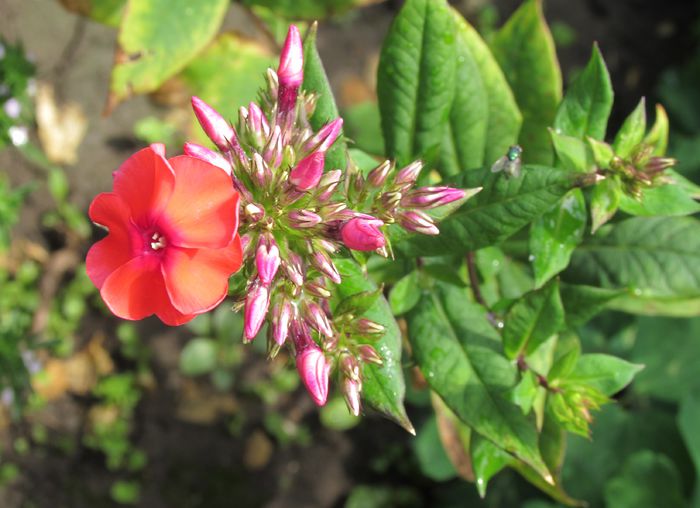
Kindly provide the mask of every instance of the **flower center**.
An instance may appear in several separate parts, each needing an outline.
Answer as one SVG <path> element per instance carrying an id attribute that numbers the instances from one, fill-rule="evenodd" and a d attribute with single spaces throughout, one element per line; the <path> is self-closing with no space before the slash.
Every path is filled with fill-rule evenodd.
<path id="1" fill-rule="evenodd" d="M 155 231 L 151 237 L 150 246 L 152 250 L 156 251 L 165 248 L 167 244 L 165 236 Z"/>

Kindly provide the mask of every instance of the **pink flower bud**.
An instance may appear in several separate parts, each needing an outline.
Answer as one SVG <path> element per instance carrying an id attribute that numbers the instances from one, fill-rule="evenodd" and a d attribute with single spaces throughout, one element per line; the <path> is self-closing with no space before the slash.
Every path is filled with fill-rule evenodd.
<path id="1" fill-rule="evenodd" d="M 341 354 L 339 362 L 340 371 L 342 372 L 343 376 L 347 378 L 352 379 L 359 382 L 361 379 L 360 366 L 355 356 L 354 356 L 348 352 Z"/>
<path id="2" fill-rule="evenodd" d="M 371 251 L 383 247 L 386 241 L 379 227 L 384 225 L 383 221 L 375 218 L 353 218 L 345 223 L 340 230 L 342 240 L 348 248 L 361 251 Z"/>
<path id="3" fill-rule="evenodd" d="M 377 335 L 385 333 L 385 327 L 382 325 L 366 318 L 359 318 L 355 323 L 355 327 L 359 333 L 369 335 Z"/>
<path id="4" fill-rule="evenodd" d="M 265 137 L 269 136 L 270 132 L 270 128 L 267 119 L 257 103 L 251 102 L 248 107 L 248 122 L 251 129 L 254 132 L 258 135 Z"/>
<path id="5" fill-rule="evenodd" d="M 328 337 L 332 337 L 334 334 L 329 321 L 325 313 L 316 302 L 306 300 L 303 306 L 304 316 L 311 328 Z"/>
<path id="6" fill-rule="evenodd" d="M 269 286 L 275 276 L 280 264 L 279 249 L 272 238 L 266 239 L 261 238 L 256 254 L 256 265 L 258 272 L 258 276 L 263 286 Z"/>
<path id="7" fill-rule="evenodd" d="M 326 124 L 310 139 L 304 144 L 304 150 L 311 151 L 311 150 L 320 151 L 325 153 L 333 144 L 342 132 L 343 120 L 342 118 L 337 118 Z"/>
<path id="8" fill-rule="evenodd" d="M 395 184 L 401 188 L 409 187 L 414 184 L 423 167 L 422 161 L 415 161 L 403 168 L 398 172 L 395 178 Z"/>
<path id="9" fill-rule="evenodd" d="M 298 90 L 303 81 L 303 48 L 298 28 L 294 25 L 290 25 L 286 39 L 284 43 L 280 57 L 280 62 L 277 70 L 277 74 L 279 85 L 278 99 L 280 112 L 284 113 L 292 110 L 296 102 Z"/>
<path id="10" fill-rule="evenodd" d="M 322 222 L 322 218 L 317 214 L 308 210 L 294 210 L 288 213 L 288 217 L 289 225 L 294 228 L 299 229 L 305 229 L 314 227 Z"/>
<path id="11" fill-rule="evenodd" d="M 288 335 L 290 322 L 293 310 L 291 303 L 285 299 L 273 306 L 272 315 L 272 335 L 275 342 L 278 346 L 282 346 L 285 342 Z"/>
<path id="12" fill-rule="evenodd" d="M 398 218 L 401 226 L 406 230 L 418 233 L 430 235 L 435 235 L 439 234 L 439 230 L 430 216 L 423 212 L 414 210 L 415 211 L 406 211 L 401 213 Z"/>
<path id="13" fill-rule="evenodd" d="M 262 219 L 265 215 L 265 211 L 262 207 L 257 204 L 253 203 L 247 203 L 244 208 L 244 217 L 250 222 L 256 222 Z"/>
<path id="14" fill-rule="evenodd" d="M 280 127 L 277 125 L 273 131 L 272 134 L 263 150 L 263 158 L 270 166 L 275 167 L 281 163 L 283 151 L 283 139 Z"/>
<path id="15" fill-rule="evenodd" d="M 380 202 L 384 210 L 394 212 L 401 201 L 402 197 L 401 192 L 391 191 L 382 194 L 380 198 Z"/>
<path id="16" fill-rule="evenodd" d="M 318 151 L 310 154 L 300 161 L 291 171 L 289 177 L 290 182 L 295 186 L 297 190 L 306 191 L 315 187 L 319 182 L 323 173 L 325 158 L 324 152 Z"/>
<path id="17" fill-rule="evenodd" d="M 261 284 L 256 282 L 248 293 L 245 304 L 244 317 L 244 339 L 249 342 L 257 335 L 263 323 L 267 313 L 269 304 L 269 291 L 267 287 Z"/>
<path id="18" fill-rule="evenodd" d="M 350 412 L 355 416 L 359 416 L 361 407 L 360 392 L 361 386 L 359 382 L 348 378 L 343 379 L 343 392 L 345 401 Z"/>
<path id="19" fill-rule="evenodd" d="M 341 280 L 340 274 L 328 255 L 322 251 L 316 251 L 312 256 L 312 263 L 316 269 L 336 284 L 340 284 Z"/>
<path id="20" fill-rule="evenodd" d="M 331 198 L 333 193 L 338 185 L 342 174 L 342 170 L 331 170 L 324 174 L 318 184 L 319 189 L 318 200 L 322 202 L 326 201 Z"/>
<path id="21" fill-rule="evenodd" d="M 464 190 L 448 187 L 422 187 L 412 191 L 401 200 L 401 205 L 407 208 L 436 208 L 464 198 L 466 194 Z"/>
<path id="22" fill-rule="evenodd" d="M 238 147 L 238 142 L 233 127 L 212 107 L 198 97 L 194 96 L 191 99 L 192 106 L 195 114 L 206 135 L 216 144 L 218 148 L 224 152 L 229 151 L 231 146 Z"/>
<path id="23" fill-rule="evenodd" d="M 252 178 L 256 185 L 260 187 L 265 187 L 270 181 L 272 177 L 272 173 L 260 154 L 255 152 L 253 156 L 253 163 L 251 168 L 252 172 Z"/>
<path id="24" fill-rule="evenodd" d="M 331 297 L 331 293 L 326 286 L 323 278 L 321 278 L 307 283 L 304 287 L 305 291 L 310 294 L 317 297 L 322 299 L 326 299 Z"/>
<path id="25" fill-rule="evenodd" d="M 185 154 L 202 160 L 222 169 L 229 175 L 231 175 L 231 166 L 227 159 L 217 152 L 198 144 L 189 142 L 184 143 L 183 150 Z"/>
<path id="26" fill-rule="evenodd" d="M 374 363 L 380 365 L 384 362 L 377 352 L 374 347 L 368 344 L 361 344 L 357 350 L 359 355 L 363 362 L 367 362 Z M 383 326 L 382 329 L 383 332 Z"/>
<path id="27" fill-rule="evenodd" d="M 297 369 L 304 385 L 316 404 L 320 406 L 325 405 L 328 396 L 329 376 L 331 365 L 327 360 L 323 352 L 315 343 L 311 342 L 303 350 L 297 350 L 296 363 Z"/>
<path id="28" fill-rule="evenodd" d="M 389 174 L 393 168 L 392 164 L 388 159 L 381 164 L 375 168 L 371 170 L 367 176 L 367 181 L 375 187 L 380 188 L 384 185 Z"/>
<path id="29" fill-rule="evenodd" d="M 302 286 L 304 282 L 304 271 L 302 261 L 299 255 L 291 251 L 283 264 L 288 277 L 296 286 Z"/>

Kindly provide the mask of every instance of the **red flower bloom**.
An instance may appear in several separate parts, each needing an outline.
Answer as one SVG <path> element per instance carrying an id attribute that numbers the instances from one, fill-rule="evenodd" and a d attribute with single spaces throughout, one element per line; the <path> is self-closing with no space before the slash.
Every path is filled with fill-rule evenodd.
<path id="1" fill-rule="evenodd" d="M 165 159 L 163 145 L 153 145 L 132 155 L 114 174 L 114 192 L 100 194 L 93 201 L 89 210 L 90 219 L 108 229 L 109 235 L 91 247 L 86 257 L 87 272 L 110 310 L 120 318 L 135 320 L 155 314 L 167 325 L 180 325 L 218 305 L 227 294 L 229 277 L 240 268 L 242 261 L 241 243 L 237 233 L 239 196 L 233 187 L 230 177 L 220 169 L 195 157 L 183 156 Z"/>

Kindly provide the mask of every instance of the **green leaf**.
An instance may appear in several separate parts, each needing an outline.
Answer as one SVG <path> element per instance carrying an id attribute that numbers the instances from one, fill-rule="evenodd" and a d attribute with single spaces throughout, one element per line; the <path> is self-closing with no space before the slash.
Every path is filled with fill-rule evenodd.
<path id="1" fill-rule="evenodd" d="M 335 101 L 334 96 L 316 46 L 317 25 L 315 22 L 310 28 L 304 39 L 304 81 L 302 85 L 303 90 L 314 93 L 318 96 L 315 110 L 309 120 L 312 127 L 317 130 L 327 123 L 339 117 L 339 113 Z M 345 138 L 341 134 L 326 155 L 325 164 L 326 169 L 345 169 L 347 161 L 347 148 Z"/>
<path id="2" fill-rule="evenodd" d="M 344 108 L 342 116 L 344 120 L 344 129 L 347 136 L 354 144 L 358 148 L 368 153 L 378 155 L 385 154 L 384 146 L 381 129 L 381 120 L 377 104 L 375 102 L 367 101 Z"/>
<path id="3" fill-rule="evenodd" d="M 196 376 L 208 373 L 215 369 L 217 362 L 217 346 L 216 342 L 208 338 L 196 338 L 189 341 L 183 349 L 180 356 L 180 369 L 183 374 L 190 376 Z"/>
<path id="4" fill-rule="evenodd" d="M 611 301 L 608 308 L 628 313 L 649 316 L 688 317 L 700 316 L 700 298 L 680 298 L 651 296 L 649 297 L 627 293 Z"/>
<path id="5" fill-rule="evenodd" d="M 613 90 L 610 76 L 597 44 L 594 44 L 591 57 L 585 68 L 571 84 L 568 89 L 564 98 L 558 108 L 554 122 L 554 129 L 562 134 L 578 138 L 582 140 L 589 137 L 599 140 L 604 140 L 609 116 L 613 105 Z"/>
<path id="6" fill-rule="evenodd" d="M 83 0 L 79 1 L 67 0 L 61 0 L 61 4 L 68 10 L 87 17 L 100 23 L 113 27 L 118 27 L 121 20 L 122 16 L 127 0 Z"/>
<path id="7" fill-rule="evenodd" d="M 644 143 L 653 146 L 652 156 L 662 156 L 666 153 L 666 149 L 668 144 L 669 130 L 669 120 L 665 110 L 661 104 L 656 104 L 656 115 L 654 124 L 644 139 Z"/>
<path id="8" fill-rule="evenodd" d="M 274 59 L 262 46 L 252 41 L 244 39 L 230 33 L 225 33 L 220 36 L 182 71 L 181 77 L 193 95 L 197 95 L 219 111 L 226 120 L 234 122 L 238 117 L 238 110 L 240 106 L 256 99 L 259 87 L 258 79 L 240 79 L 241 76 L 249 76 L 262 77 L 268 67 L 274 65 Z M 207 139 L 193 114 L 191 115 L 192 131 L 196 133 L 203 142 Z"/>
<path id="9" fill-rule="evenodd" d="M 129 0 L 119 31 L 117 56 L 112 71 L 110 90 L 110 104 L 114 105 L 133 94 L 146 93 L 155 90 L 167 79 L 173 76 L 187 65 L 207 44 L 215 35 L 222 21 L 229 4 L 228 0 L 213 0 L 193 3 L 189 0 L 153 0 L 147 1 Z"/>
<path id="10" fill-rule="evenodd" d="M 566 273 L 570 281 L 609 288 L 631 288 L 638 296 L 657 297 L 700 297 L 700 221 L 690 217 L 660 218 L 630 218 L 611 227 L 604 234 L 588 239 L 574 252 L 570 268 Z"/>
<path id="11" fill-rule="evenodd" d="M 358 7 L 372 3 L 374 0 L 242 0 L 243 5 L 265 7 L 273 11 L 276 15 L 293 21 L 302 20 L 306 20 L 311 21 L 330 17 L 340 15 L 355 7 Z"/>
<path id="12" fill-rule="evenodd" d="M 530 249 L 536 287 L 542 286 L 545 282 L 568 266 L 572 253 L 583 238 L 585 230 L 587 215 L 585 200 L 581 189 L 576 188 L 568 192 L 559 204 L 533 222 L 530 233 Z"/>
<path id="13" fill-rule="evenodd" d="M 612 160 L 615 155 L 611 146 L 605 142 L 596 140 L 587 136 L 586 140 L 592 152 L 593 160 L 598 167 L 602 169 L 608 169 Z"/>
<path id="14" fill-rule="evenodd" d="M 337 396 L 330 399 L 327 404 L 320 409 L 319 414 L 320 421 L 326 428 L 338 431 L 346 431 L 356 426 L 361 422 L 361 418 L 350 413 L 342 396 Z"/>
<path id="15" fill-rule="evenodd" d="M 377 80 L 377 90 L 385 143 L 388 156 L 396 159 L 400 167 L 419 157 L 424 159 L 429 166 L 436 160 L 445 130 L 454 92 L 455 66 L 455 21 L 446 0 L 408 0 L 392 23 L 382 49 L 379 64 Z"/>
<path id="16" fill-rule="evenodd" d="M 433 416 L 424 423 L 417 432 L 416 439 L 412 441 L 412 447 L 416 455 L 422 473 L 429 478 L 436 481 L 445 481 L 454 478 L 457 473 L 454 467 L 450 461 L 442 445 L 438 431 L 437 419 Z"/>
<path id="17" fill-rule="evenodd" d="M 611 396 L 620 391 L 631 382 L 636 373 L 643 369 L 644 365 L 634 364 L 613 356 L 602 354 L 586 354 L 580 356 L 573 371 L 566 378 L 567 383 L 573 383 L 584 384 L 595 388 L 607 396 Z"/>
<path id="18" fill-rule="evenodd" d="M 470 444 L 470 453 L 478 492 L 481 497 L 485 497 L 488 483 L 491 478 L 506 467 L 514 462 L 513 457 L 490 441 L 473 432 Z"/>
<path id="19" fill-rule="evenodd" d="M 591 214 L 591 232 L 594 233 L 614 216 L 618 209 L 622 193 L 621 185 L 618 179 L 614 176 L 610 176 L 596 184 L 591 194 L 590 212 Z"/>
<path id="20" fill-rule="evenodd" d="M 523 175 L 518 178 L 509 178 L 500 173 L 492 173 L 489 168 L 465 171 L 449 182 L 457 187 L 464 188 L 483 187 L 483 190 L 439 224 L 441 234 L 435 237 L 403 234 L 395 229 L 392 233 L 392 242 L 395 252 L 407 256 L 432 256 L 441 255 L 447 252 L 465 252 L 496 244 L 504 240 L 541 215 L 550 208 L 576 184 L 575 176 L 553 168 L 537 166 L 523 166 Z"/>
<path id="21" fill-rule="evenodd" d="M 628 157 L 632 154 L 633 149 L 643 141 L 646 129 L 646 119 L 645 100 L 643 97 L 637 106 L 627 118 L 615 137 L 613 148 L 615 154 L 624 159 Z"/>
<path id="22" fill-rule="evenodd" d="M 559 293 L 558 283 L 554 281 L 540 289 L 529 293 L 523 298 L 515 303 L 506 316 L 503 337 L 504 350 L 507 357 L 513 360 L 522 354 L 528 354 L 534 351 L 543 343 L 563 327 L 564 321 L 564 312 Z"/>
<path id="23" fill-rule="evenodd" d="M 675 465 L 667 456 L 645 450 L 628 457 L 621 472 L 607 483 L 605 490 L 606 508 L 634 508 L 647 507 L 682 508 L 688 506 L 683 498 L 681 480 L 679 473 Z"/>
<path id="24" fill-rule="evenodd" d="M 382 287 L 353 294 L 342 299 L 339 303 L 335 310 L 335 313 L 340 314 L 351 312 L 356 315 L 362 315 L 375 305 L 380 296 L 382 296 Z"/>
<path id="25" fill-rule="evenodd" d="M 695 199 L 697 195 L 693 184 L 679 174 L 671 170 L 666 170 L 663 177 L 672 180 L 660 186 L 651 188 L 643 188 L 641 198 L 638 200 L 623 194 L 620 201 L 620 209 L 628 214 L 640 216 L 673 216 L 690 215 L 700 211 L 700 205 Z"/>
<path id="26" fill-rule="evenodd" d="M 522 409 L 524 415 L 529 414 L 535 401 L 537 394 L 539 385 L 535 376 L 531 370 L 523 372 L 520 382 L 517 384 L 512 393 L 512 401 Z"/>
<path id="27" fill-rule="evenodd" d="M 557 166 L 569 171 L 590 172 L 594 166 L 594 156 L 590 147 L 586 142 L 578 138 L 562 134 L 550 128 L 550 133 L 554 149 L 557 156 Z"/>
<path id="28" fill-rule="evenodd" d="M 455 90 L 441 156 L 441 171 L 443 175 L 457 174 L 463 170 L 480 167 L 492 163 L 506 152 L 509 146 L 516 143 L 522 122 L 522 118 L 510 88 L 501 70 L 488 47 L 473 27 L 458 13 L 458 12 L 453 11 L 456 21 L 457 35 L 456 52 L 457 56 Z"/>
<path id="29" fill-rule="evenodd" d="M 413 349 L 413 355 L 428 383 L 457 417 L 477 432 L 532 466 L 544 477 L 550 476 L 537 448 L 537 432 L 533 421 L 525 417 L 519 407 L 509 401 L 509 392 L 516 384 L 516 367 L 500 353 L 500 338 L 495 330 L 489 323 L 483 308 L 468 301 L 466 293 L 461 289 L 454 286 L 443 286 L 430 293 L 424 293 L 418 304 L 408 316 L 409 336 Z"/>
<path id="30" fill-rule="evenodd" d="M 583 325 L 603 310 L 609 302 L 626 293 L 625 289 L 606 289 L 592 286 L 560 284 L 560 293 L 564 308 L 566 325 L 570 328 L 574 328 Z"/>
<path id="31" fill-rule="evenodd" d="M 397 423 L 409 432 L 415 433 L 412 425 L 406 414 L 403 402 L 405 391 L 405 385 L 401 362 L 401 333 L 385 298 L 381 295 L 367 311 L 364 316 L 384 326 L 386 330 L 384 335 L 379 339 L 374 341 L 373 345 L 383 360 L 383 365 L 379 366 L 372 363 L 363 363 L 363 388 L 362 395 L 366 404 Z M 350 259 L 335 260 L 343 282 L 337 287 L 340 298 L 378 289 L 374 283 L 367 279 L 360 266 Z"/>
<path id="32" fill-rule="evenodd" d="M 697 375 L 697 367 L 700 363 L 700 318 L 687 319 L 653 318 L 638 318 L 636 341 L 630 355 L 630 360 L 645 365 L 645 369 L 638 375 L 633 386 L 635 393 L 675 403 L 679 402 L 689 391 L 700 387 L 700 380 Z"/>
<path id="33" fill-rule="evenodd" d="M 419 302 L 421 291 L 418 281 L 418 272 L 412 271 L 397 282 L 392 288 L 389 294 L 389 301 L 392 311 L 396 315 L 401 315 L 411 310 Z"/>
<path id="34" fill-rule="evenodd" d="M 511 86 L 523 117 L 523 124 L 519 140 L 524 149 L 523 158 L 527 163 L 551 164 L 553 159 L 550 138 L 547 130 L 553 123 L 562 92 L 562 78 L 551 34 L 543 17 L 541 0 L 527 0 L 495 35 L 492 45 L 493 52 Z"/>

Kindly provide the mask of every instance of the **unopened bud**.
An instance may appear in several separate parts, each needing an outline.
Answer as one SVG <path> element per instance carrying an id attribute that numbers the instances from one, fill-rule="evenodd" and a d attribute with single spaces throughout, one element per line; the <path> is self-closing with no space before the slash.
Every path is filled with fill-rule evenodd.
<path id="1" fill-rule="evenodd" d="M 668 157 L 652 157 L 647 164 L 644 169 L 645 172 L 653 176 L 663 171 L 676 165 L 678 160 Z"/>
<path id="2" fill-rule="evenodd" d="M 290 320 L 291 320 L 293 311 L 291 303 L 287 299 L 283 299 L 273 307 L 272 314 L 272 336 L 275 342 L 278 346 L 282 346 L 286 340 L 289 332 Z"/>
<path id="3" fill-rule="evenodd" d="M 464 198 L 466 194 L 464 190 L 444 186 L 442 187 L 424 187 L 413 190 L 401 200 L 401 205 L 406 208 L 427 208 L 427 209 L 439 207 Z"/>
<path id="4" fill-rule="evenodd" d="M 430 235 L 435 235 L 439 234 L 439 230 L 430 216 L 420 211 L 413 210 L 411 211 L 406 211 L 399 214 L 398 219 L 400 225 L 406 230 L 418 233 Z"/>
<path id="5" fill-rule="evenodd" d="M 222 169 L 229 175 L 231 175 L 231 166 L 228 160 L 220 154 L 201 145 L 195 143 L 187 142 L 184 145 L 183 150 L 185 154 L 202 160 Z"/>
<path id="6" fill-rule="evenodd" d="M 402 199 L 402 193 L 397 191 L 390 191 L 382 194 L 380 200 L 381 205 L 384 210 L 391 212 L 395 211 Z"/>
<path id="7" fill-rule="evenodd" d="M 319 191 L 318 200 L 322 202 L 331 198 L 340 181 L 342 174 L 342 170 L 331 170 L 324 174 L 318 184 Z"/>
<path id="8" fill-rule="evenodd" d="M 318 151 L 312 153 L 301 160 L 291 171 L 289 177 L 290 182 L 300 191 L 307 191 L 317 186 L 322 176 L 325 162 L 325 156 L 323 152 Z"/>
<path id="9" fill-rule="evenodd" d="M 343 122 L 343 118 L 337 118 L 326 124 L 310 139 L 304 144 L 304 149 L 308 151 L 312 150 L 317 151 L 325 152 L 329 149 L 339 136 L 342 131 Z"/>
<path id="10" fill-rule="evenodd" d="M 359 318 L 355 323 L 355 327 L 357 331 L 361 334 L 370 335 L 377 335 L 385 333 L 385 327 L 382 325 L 366 318 Z"/>
<path id="11" fill-rule="evenodd" d="M 260 187 L 264 187 L 268 185 L 272 177 L 271 171 L 259 153 L 255 152 L 253 156 L 252 173 L 252 178 L 256 185 Z"/>
<path id="12" fill-rule="evenodd" d="M 283 264 L 288 277 L 296 286 L 302 286 L 304 282 L 304 275 L 303 264 L 300 256 L 294 252 L 290 252 Z"/>
<path id="13" fill-rule="evenodd" d="M 251 222 L 257 222 L 261 220 L 265 216 L 265 212 L 263 208 L 257 204 L 253 203 L 248 203 L 244 208 L 244 214 L 246 219 Z"/>
<path id="14" fill-rule="evenodd" d="M 341 280 L 340 274 L 328 255 L 322 251 L 313 252 L 312 259 L 312 263 L 317 270 L 336 284 L 340 284 Z"/>
<path id="15" fill-rule="evenodd" d="M 339 361 L 339 368 L 343 376 L 346 378 L 352 379 L 359 382 L 361 380 L 361 376 L 360 365 L 355 356 L 346 351 L 341 353 Z"/>
<path id="16" fill-rule="evenodd" d="M 347 209 L 347 204 L 340 202 L 335 202 L 322 207 L 319 211 L 319 214 L 323 217 L 326 222 L 334 220 L 338 220 L 343 217 L 342 212 Z"/>
<path id="17" fill-rule="evenodd" d="M 263 159 L 272 167 L 277 167 L 281 162 L 283 154 L 283 144 L 282 133 L 278 124 L 274 130 L 263 150 Z"/>
<path id="18" fill-rule="evenodd" d="M 331 297 L 331 293 L 326 287 L 324 279 L 320 278 L 313 281 L 307 282 L 304 287 L 306 292 L 312 295 L 322 299 L 327 299 Z"/>
<path id="19" fill-rule="evenodd" d="M 343 393 L 348 409 L 352 415 L 356 416 L 356 417 L 360 415 L 361 403 L 360 395 L 361 387 L 360 382 L 347 378 L 343 379 Z"/>
<path id="20" fill-rule="evenodd" d="M 256 265 L 258 272 L 258 276 L 262 284 L 267 286 L 271 283 L 275 276 L 280 264 L 280 260 L 279 249 L 274 241 L 271 237 L 261 237 L 256 254 Z"/>
<path id="21" fill-rule="evenodd" d="M 322 350 L 313 342 L 308 344 L 303 350 L 297 350 L 296 364 L 301 380 L 314 401 L 317 405 L 322 406 L 326 403 L 328 394 L 329 376 L 331 365 L 327 360 Z"/>
<path id="22" fill-rule="evenodd" d="M 294 210 L 288 213 L 288 221 L 290 226 L 296 229 L 306 229 L 315 227 L 323 221 L 322 217 L 311 211 L 301 209 L 303 210 Z"/>
<path id="23" fill-rule="evenodd" d="M 332 337 L 334 334 L 327 316 L 318 304 L 312 301 L 306 300 L 303 305 L 304 316 L 311 327 L 318 332 L 328 337 Z"/>
<path id="24" fill-rule="evenodd" d="M 247 111 L 247 122 L 251 131 L 261 138 L 267 138 L 270 134 L 270 128 L 266 117 L 258 105 L 254 102 L 250 102 Z"/>
<path id="25" fill-rule="evenodd" d="M 394 181 L 397 186 L 402 189 L 408 188 L 414 184 L 423 168 L 423 161 L 415 161 L 398 171 Z"/>
<path id="26" fill-rule="evenodd" d="M 284 43 L 280 57 L 280 62 L 277 71 L 279 86 L 278 99 L 280 112 L 284 113 L 292 110 L 296 103 L 298 90 L 303 81 L 303 47 L 298 29 L 295 25 L 291 25 Z"/>
<path id="27" fill-rule="evenodd" d="M 348 248 L 361 251 L 371 251 L 383 247 L 386 242 L 384 236 L 379 228 L 384 225 L 383 221 L 375 218 L 364 218 L 356 217 L 346 222 L 342 227 L 340 231 L 342 240 Z"/>
<path id="28" fill-rule="evenodd" d="M 393 168 L 392 164 L 389 160 L 385 160 L 384 162 L 369 172 L 367 179 L 370 184 L 378 188 L 382 188 L 386 181 L 389 174 Z"/>
<path id="29" fill-rule="evenodd" d="M 361 344 L 357 349 L 359 355 L 363 362 L 367 362 L 372 363 L 379 365 L 383 364 L 383 361 L 373 346 L 366 344 Z"/>
<path id="30" fill-rule="evenodd" d="M 256 282 L 248 293 L 245 304 L 244 319 L 244 339 L 249 342 L 257 335 L 264 321 L 269 305 L 269 291 L 267 287 L 261 284 Z"/>
<path id="31" fill-rule="evenodd" d="M 232 147 L 239 147 L 237 138 L 233 127 L 212 107 L 198 97 L 194 96 L 191 99 L 192 106 L 196 117 L 205 133 L 217 146 L 222 152 L 227 152 Z"/>

